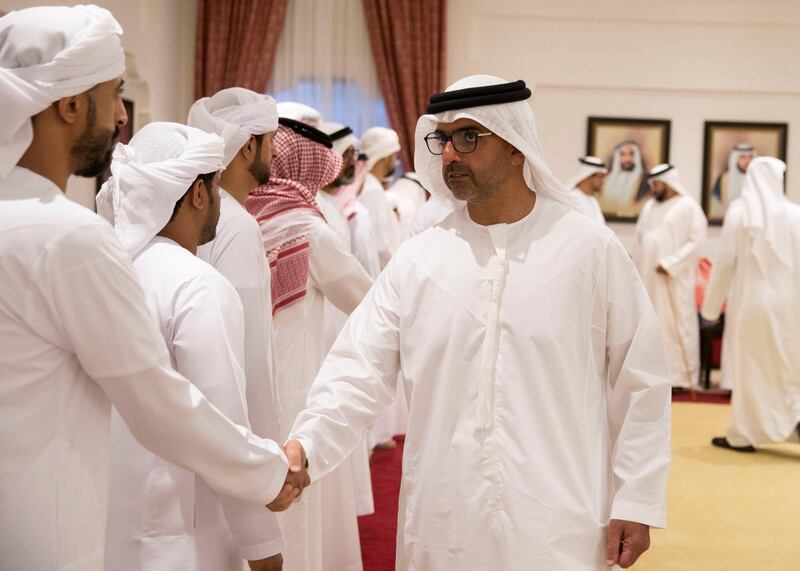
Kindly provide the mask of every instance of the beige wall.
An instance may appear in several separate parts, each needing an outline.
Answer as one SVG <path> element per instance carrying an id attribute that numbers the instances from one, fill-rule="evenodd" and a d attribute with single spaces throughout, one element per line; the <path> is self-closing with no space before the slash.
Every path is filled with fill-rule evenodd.
<path id="1" fill-rule="evenodd" d="M 679 168 L 687 188 L 699 199 L 702 171 L 703 121 L 721 120 L 789 122 L 788 160 L 789 170 L 800 170 L 800 75 L 795 71 L 800 57 L 800 3 L 792 0 L 618 0 L 602 2 L 593 0 L 527 1 L 450 0 L 448 22 L 448 81 L 452 81 L 472 73 L 490 73 L 511 80 L 522 78 L 535 87 L 534 104 L 540 136 L 551 167 L 562 180 L 570 176 L 586 146 L 587 116 L 622 116 L 672 119 L 670 161 Z M 788 176 L 789 196 L 800 203 L 800 175 L 793 173 Z M 612 224 L 627 246 L 633 233 L 633 224 Z M 711 228 L 703 254 L 714 253 L 718 228 Z"/>
<path id="2" fill-rule="evenodd" d="M 113 13 L 124 29 L 122 40 L 123 46 L 127 53 L 133 56 L 138 74 L 146 86 L 148 97 L 142 97 L 143 93 L 132 85 L 126 94 L 137 100 L 137 107 L 152 121 L 175 121 L 184 122 L 193 98 L 195 25 L 196 21 L 196 0 L 91 0 L 96 4 L 108 9 Z M 66 194 L 80 203 L 94 207 L 94 181 L 72 177 Z M 72 5 L 79 2 L 52 0 L 0 0 L 0 9 L 10 10 L 45 4 Z M 138 130 L 142 125 L 140 121 L 135 126 Z"/>

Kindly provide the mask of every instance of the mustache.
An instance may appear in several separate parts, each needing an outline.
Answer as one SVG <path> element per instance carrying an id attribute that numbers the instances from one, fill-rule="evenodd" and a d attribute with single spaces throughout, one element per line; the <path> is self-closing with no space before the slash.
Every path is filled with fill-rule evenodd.
<path id="1" fill-rule="evenodd" d="M 446 176 L 454 174 L 466 175 L 470 176 L 472 173 L 471 169 L 463 165 L 456 163 L 451 163 L 445 167 L 444 171 Z"/>

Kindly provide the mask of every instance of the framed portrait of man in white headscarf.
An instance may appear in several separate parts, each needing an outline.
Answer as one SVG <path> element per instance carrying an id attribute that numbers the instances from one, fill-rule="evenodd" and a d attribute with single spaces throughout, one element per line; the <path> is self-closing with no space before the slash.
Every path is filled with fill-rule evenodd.
<path id="1" fill-rule="evenodd" d="M 711 224 L 721 224 L 730 203 L 741 196 L 742 185 L 747 168 L 752 159 L 758 156 L 771 156 L 786 161 L 786 150 L 788 127 L 787 123 L 764 123 L 740 122 L 706 121 L 704 132 L 704 156 L 702 182 L 702 206 Z"/>
<path id="2" fill-rule="evenodd" d="M 649 193 L 649 188 L 644 177 L 650 167 L 669 161 L 670 120 L 652 119 L 588 117 L 587 154 L 601 158 L 608 167 L 608 174 L 602 190 L 597 198 L 607 221 L 635 221 Z"/>

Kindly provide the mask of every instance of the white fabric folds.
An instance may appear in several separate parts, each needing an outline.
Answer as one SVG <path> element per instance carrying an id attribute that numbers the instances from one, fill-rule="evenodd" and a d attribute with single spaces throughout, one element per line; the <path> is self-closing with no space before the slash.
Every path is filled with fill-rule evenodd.
<path id="1" fill-rule="evenodd" d="M 572 189 L 578 186 L 577 185 L 591 176 L 598 173 L 604 174 L 608 174 L 608 170 L 597 157 L 587 157 L 583 159 L 579 159 L 580 167 L 573 177 L 567 182 L 566 187 L 568 189 Z"/>
<path id="2" fill-rule="evenodd" d="M 128 145 L 118 144 L 115 149 L 111 166 L 112 176 L 103 186 L 97 198 L 98 212 L 112 223 L 126 251 L 133 259 L 168 223 L 176 203 L 187 191 L 199 175 L 215 172 L 223 169 L 224 140 L 217 135 L 176 123 L 158 122 L 146 125 L 133 137 Z"/>
<path id="3" fill-rule="evenodd" d="M 742 190 L 742 198 L 744 210 L 743 224 L 754 240 L 753 251 L 760 268 L 765 272 L 763 249 L 770 248 L 781 262 L 792 270 L 794 266 L 794 258 L 792 250 L 791 231 L 787 208 L 788 199 L 784 196 L 784 175 L 786 168 L 785 162 L 773 157 L 755 157 L 747 168 Z"/>
<path id="4" fill-rule="evenodd" d="M 323 120 L 321 113 L 312 107 L 298 102 L 281 102 L 277 104 L 278 116 L 295 120 L 307 124 L 318 129 Z"/>
<path id="5" fill-rule="evenodd" d="M 359 141 L 355 136 L 350 129 L 340 124 L 332 122 L 324 122 L 320 125 L 319 129 L 331 137 L 333 146 L 333 150 L 340 154 L 344 154 L 350 146 L 359 147 Z"/>
<path id="6" fill-rule="evenodd" d="M 391 129 L 383 127 L 372 127 L 363 133 L 361 141 L 361 152 L 367 155 L 367 169 L 371 170 L 374 165 L 381 159 L 399 152 L 401 148 L 397 132 Z"/>
<path id="7" fill-rule="evenodd" d="M 121 76 L 125 68 L 125 59 L 120 40 L 122 29 L 109 11 L 92 5 L 70 7 L 37 7 L 11 12 L 0 19 L 0 99 L 2 103 L 2 120 L 0 124 L 0 180 L 6 177 L 34 140 L 31 118 L 59 99 L 83 93 L 96 85 Z"/>
<path id="8" fill-rule="evenodd" d="M 210 133 L 215 133 L 222 137 L 225 143 L 224 165 L 227 167 L 242 147 L 252 135 L 259 135 L 276 131 L 278 127 L 278 119 L 277 104 L 272 97 L 239 87 L 232 87 L 220 91 L 212 96 L 199 99 L 192 106 L 189 112 L 187 124 Z"/>

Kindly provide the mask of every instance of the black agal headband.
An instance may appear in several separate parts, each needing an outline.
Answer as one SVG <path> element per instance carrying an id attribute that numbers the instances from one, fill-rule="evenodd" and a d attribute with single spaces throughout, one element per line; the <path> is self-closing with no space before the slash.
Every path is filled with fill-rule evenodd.
<path id="1" fill-rule="evenodd" d="M 329 133 L 329 138 L 334 142 L 354 133 L 350 127 L 343 127 L 343 128 L 330 134 Z"/>
<path id="2" fill-rule="evenodd" d="M 675 167 L 669 164 L 665 164 L 653 168 L 647 173 L 645 178 L 648 179 L 661 175 L 673 169 Z"/>
<path id="3" fill-rule="evenodd" d="M 312 141 L 321 144 L 327 148 L 331 149 L 333 145 L 330 136 L 319 130 L 304 123 L 292 119 L 281 117 L 278 120 L 279 124 Z"/>
<path id="4" fill-rule="evenodd" d="M 433 114 L 467 108 L 515 102 L 529 99 L 532 93 L 523 80 L 518 80 L 514 82 L 447 91 L 430 96 L 427 114 Z"/>

